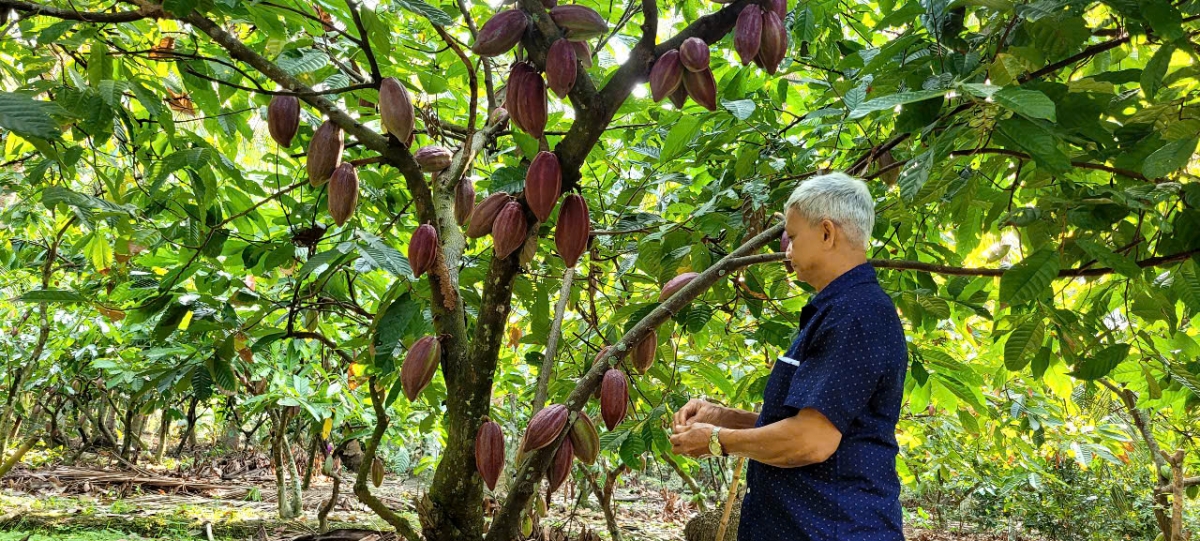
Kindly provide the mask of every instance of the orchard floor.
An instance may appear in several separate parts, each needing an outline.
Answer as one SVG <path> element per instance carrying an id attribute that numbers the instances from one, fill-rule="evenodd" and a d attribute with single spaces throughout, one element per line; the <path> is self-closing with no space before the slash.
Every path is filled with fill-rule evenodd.
<path id="1" fill-rule="evenodd" d="M 304 516 L 301 520 L 281 521 L 276 518 L 276 494 L 268 468 L 252 468 L 224 480 L 216 467 L 205 477 L 203 467 L 177 467 L 175 471 L 151 467 L 121 470 L 95 463 L 87 467 L 48 466 L 38 470 L 16 469 L 0 481 L 0 541 L 147 541 L 191 539 L 283 541 L 316 531 L 318 507 L 328 498 L 333 483 L 319 474 L 303 497 Z M 623 538 L 630 541 L 682 541 L 684 525 L 698 510 L 680 494 L 634 483 L 616 490 L 617 512 Z M 565 535 L 546 535 L 547 540 L 608 539 L 604 518 L 599 506 L 580 506 L 568 489 L 555 495 L 543 525 L 558 527 Z M 352 481 L 347 473 L 339 503 L 329 517 L 332 528 L 388 529 L 348 492 Z M 411 503 L 423 487 L 416 480 L 390 478 L 374 493 L 416 522 Z M 1006 537 L 912 530 L 907 538 L 919 541 L 1000 541 Z M 591 531 L 600 537 L 580 534 Z"/>

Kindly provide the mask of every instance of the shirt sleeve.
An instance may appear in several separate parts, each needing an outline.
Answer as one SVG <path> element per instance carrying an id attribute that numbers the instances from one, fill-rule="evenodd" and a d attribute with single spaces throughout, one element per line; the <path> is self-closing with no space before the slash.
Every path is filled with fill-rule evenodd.
<path id="1" fill-rule="evenodd" d="M 785 404 L 797 410 L 812 408 L 821 412 L 844 436 L 855 420 L 865 411 L 888 368 L 888 357 L 878 334 L 870 330 L 871 326 L 860 317 L 836 318 L 822 322 L 804 349 L 802 361 L 793 374 Z"/>

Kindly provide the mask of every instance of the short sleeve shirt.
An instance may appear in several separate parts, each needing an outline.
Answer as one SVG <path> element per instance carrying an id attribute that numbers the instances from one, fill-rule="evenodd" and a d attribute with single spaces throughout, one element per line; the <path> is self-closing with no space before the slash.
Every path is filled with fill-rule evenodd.
<path id="1" fill-rule="evenodd" d="M 738 541 L 903 541 L 899 482 L 894 463 L 899 449 L 894 434 L 900 411 L 907 363 L 907 347 L 903 329 L 892 300 L 880 287 L 873 267 L 865 263 L 839 276 L 813 297 L 801 311 L 799 332 L 788 352 L 777 360 L 764 391 L 764 404 L 756 425 L 761 427 L 793 416 L 807 407 L 821 412 L 843 434 L 837 450 L 824 462 L 796 468 L 781 468 L 750 460 L 748 472 L 748 492 L 742 504 Z"/>

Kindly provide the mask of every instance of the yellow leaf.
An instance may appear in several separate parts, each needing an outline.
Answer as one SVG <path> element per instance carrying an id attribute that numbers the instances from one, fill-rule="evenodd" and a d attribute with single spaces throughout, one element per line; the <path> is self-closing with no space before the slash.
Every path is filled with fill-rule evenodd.
<path id="1" fill-rule="evenodd" d="M 328 439 L 331 433 L 333 426 L 333 422 L 331 417 L 324 420 L 322 431 L 321 435 L 322 439 Z"/>

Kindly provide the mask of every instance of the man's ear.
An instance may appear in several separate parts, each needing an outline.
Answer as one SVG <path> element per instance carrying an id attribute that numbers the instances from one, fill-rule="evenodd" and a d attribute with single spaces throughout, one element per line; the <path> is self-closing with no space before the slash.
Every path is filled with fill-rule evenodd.
<path id="1" fill-rule="evenodd" d="M 830 219 L 825 219 L 821 221 L 822 237 L 822 245 L 828 249 L 832 249 L 835 243 L 836 236 L 838 232 L 835 224 Z"/>

